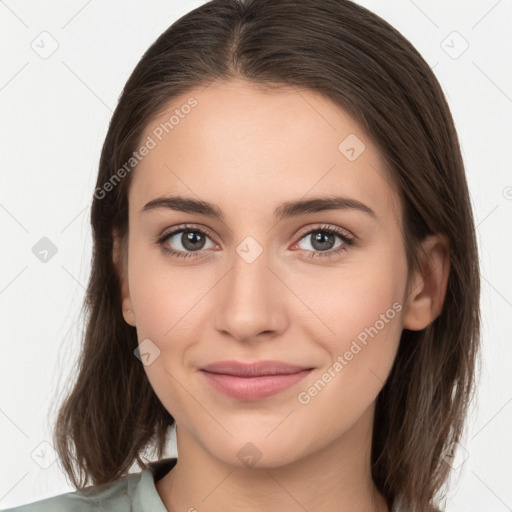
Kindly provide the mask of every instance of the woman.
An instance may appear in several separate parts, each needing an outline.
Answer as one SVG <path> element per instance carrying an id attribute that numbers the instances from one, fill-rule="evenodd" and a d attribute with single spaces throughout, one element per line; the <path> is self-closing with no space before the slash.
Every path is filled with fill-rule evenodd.
<path id="1" fill-rule="evenodd" d="M 348 0 L 212 0 L 179 19 L 149 48 L 128 80 L 111 121 L 102 152 L 91 214 L 95 252 L 85 305 L 88 321 L 75 387 L 61 406 L 54 439 L 63 467 L 78 491 L 10 510 L 123 510 L 408 511 L 437 510 L 450 469 L 447 459 L 462 436 L 467 407 L 472 395 L 480 325 L 479 301 L 480 285 L 475 230 L 462 158 L 449 106 L 432 71 L 412 45 L 383 19 Z M 178 458 L 161 459 L 170 427 L 176 426 Z M 156 448 L 156 460 L 148 464 L 143 452 Z M 143 471 L 127 474 L 135 461 Z"/>

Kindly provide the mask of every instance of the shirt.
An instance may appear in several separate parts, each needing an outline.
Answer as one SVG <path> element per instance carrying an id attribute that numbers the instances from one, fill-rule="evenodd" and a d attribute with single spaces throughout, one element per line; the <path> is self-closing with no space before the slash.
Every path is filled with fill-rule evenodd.
<path id="1" fill-rule="evenodd" d="M 155 487 L 155 482 L 167 474 L 176 464 L 178 458 L 169 458 L 147 463 L 146 469 L 137 473 L 131 473 L 112 482 L 97 486 L 90 486 L 80 491 L 71 492 L 52 497 L 28 504 L 4 510 L 0 512 L 168 512 L 161 499 Z M 391 512 L 401 512 L 401 507 L 393 506 Z"/>
<path id="2" fill-rule="evenodd" d="M 132 473 L 111 482 L 97 486 L 90 486 L 80 491 L 71 492 L 52 497 L 28 504 L 8 509 L 0 512 L 168 512 L 161 499 L 155 487 L 155 482 L 167 474 L 176 464 L 178 458 L 168 458 L 146 464 L 146 469 L 137 473 Z"/>

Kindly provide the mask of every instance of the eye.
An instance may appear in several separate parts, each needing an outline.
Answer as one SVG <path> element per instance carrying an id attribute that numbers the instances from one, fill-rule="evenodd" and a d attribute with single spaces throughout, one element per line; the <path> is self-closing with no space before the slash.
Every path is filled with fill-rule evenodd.
<path id="1" fill-rule="evenodd" d="M 200 252 L 211 247 L 205 246 L 206 239 L 210 239 L 209 233 L 207 230 L 187 225 L 176 226 L 174 230 L 161 236 L 156 242 L 162 247 L 162 249 L 174 256 L 186 258 L 191 257 L 195 258 L 200 257 L 194 252 Z M 169 245 L 178 245 L 178 250 L 170 248 Z"/>
<path id="2" fill-rule="evenodd" d="M 158 245 L 165 251 L 174 257 L 185 258 L 200 258 L 202 251 L 217 246 L 213 242 L 208 248 L 207 244 L 207 240 L 211 240 L 210 232 L 204 228 L 188 225 L 181 225 L 175 227 L 172 231 L 164 234 L 157 240 Z M 310 258 L 325 257 L 334 257 L 347 250 L 348 246 L 355 245 L 354 238 L 342 232 L 339 228 L 327 225 L 323 225 L 312 229 L 302 234 L 299 241 L 294 245 L 298 245 L 303 240 L 310 239 L 309 245 L 313 250 L 301 248 L 305 255 Z M 342 242 L 336 245 L 336 237 Z M 177 246 L 182 245 L 177 249 L 172 249 Z"/>
<path id="3" fill-rule="evenodd" d="M 311 229 L 301 236 L 301 240 L 309 238 L 310 241 L 308 245 L 314 250 L 304 249 L 307 257 L 313 258 L 322 257 L 334 257 L 347 250 L 348 246 L 355 244 L 354 239 L 343 232 L 338 228 L 326 225 Z M 335 246 L 336 238 L 340 239 L 341 243 Z M 299 241 L 296 245 L 301 242 Z"/>

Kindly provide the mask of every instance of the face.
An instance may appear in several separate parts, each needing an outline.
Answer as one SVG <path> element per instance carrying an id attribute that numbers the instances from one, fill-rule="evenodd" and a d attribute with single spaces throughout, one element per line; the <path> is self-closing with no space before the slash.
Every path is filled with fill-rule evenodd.
<path id="1" fill-rule="evenodd" d="M 261 466 L 271 467 L 286 464 L 334 444 L 364 420 L 368 428 L 376 398 L 392 368 L 404 322 L 407 262 L 400 230 L 401 210 L 397 194 L 385 172 L 379 151 L 356 121 L 347 112 L 313 91 L 263 91 L 248 83 L 235 81 L 192 90 L 174 100 L 147 127 L 142 140 L 149 149 L 135 170 L 129 192 L 129 231 L 126 273 L 123 278 L 123 308 L 126 321 L 136 327 L 147 376 L 159 399 L 176 420 L 179 429 L 200 449 L 226 463 L 242 466 L 250 455 Z M 301 368 L 286 376 L 271 368 L 274 377 L 246 377 L 208 373 L 201 368 L 220 361 L 254 362 L 276 361 Z M 211 209 L 185 208 L 186 202 L 148 202 L 172 196 L 211 204 Z M 310 200 L 343 198 L 334 205 Z M 310 202 L 308 207 L 290 207 L 291 202 Z"/>

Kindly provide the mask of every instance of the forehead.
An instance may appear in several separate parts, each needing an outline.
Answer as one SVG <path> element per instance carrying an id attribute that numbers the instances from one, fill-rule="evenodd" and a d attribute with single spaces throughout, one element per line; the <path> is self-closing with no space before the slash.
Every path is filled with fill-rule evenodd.
<path id="1" fill-rule="evenodd" d="M 167 194 L 196 197 L 227 206 L 237 203 L 260 213 L 264 211 L 263 204 L 273 208 L 282 202 L 303 197 L 330 194 L 352 197 L 371 206 L 381 216 L 398 212 L 398 197 L 386 170 L 379 150 L 360 125 L 349 113 L 322 95 L 309 90 L 290 88 L 267 90 L 244 81 L 214 82 L 206 87 L 198 87 L 172 99 L 148 124 L 140 141 L 151 147 L 135 169 L 129 195 L 130 206 L 140 210 L 150 199 Z"/>

